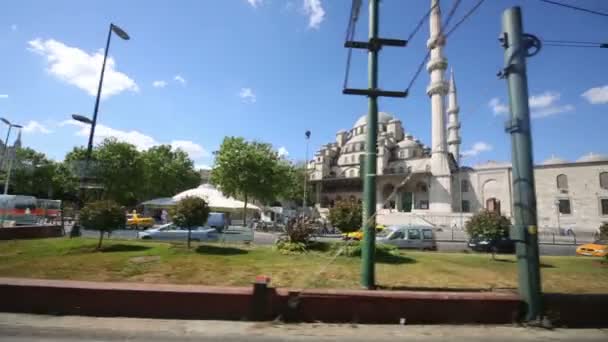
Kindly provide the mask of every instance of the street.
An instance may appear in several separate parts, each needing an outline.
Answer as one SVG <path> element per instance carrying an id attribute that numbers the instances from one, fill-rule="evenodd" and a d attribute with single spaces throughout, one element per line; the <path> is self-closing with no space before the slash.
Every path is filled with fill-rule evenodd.
<path id="1" fill-rule="evenodd" d="M 575 256 L 575 251 L 577 246 L 572 244 L 554 244 L 540 243 L 540 254 L 548 256 Z M 223 235 L 226 242 L 239 242 L 251 240 L 251 232 L 246 229 L 232 228 Z M 466 247 L 466 242 L 458 241 L 438 241 L 438 251 L 445 252 L 456 252 L 471 251 Z M 273 245 L 278 235 L 278 233 L 258 232 L 253 233 L 253 243 L 257 245 Z M 120 229 L 112 232 L 111 238 L 128 239 L 137 239 L 137 231 L 133 230 Z M 330 242 L 338 242 L 343 240 L 333 234 L 332 236 L 322 236 L 314 238 L 319 241 Z M 83 236 L 88 237 L 98 237 L 99 232 L 83 230 Z"/>
<path id="2" fill-rule="evenodd" d="M 228 341 L 353 341 L 446 341 L 532 341 L 608 341 L 608 331 L 604 329 L 557 329 L 553 330 L 507 326 L 392 325 L 322 324 L 285 324 L 278 322 L 193 321 L 183 320 L 121 318 L 103 318 L 72 316 L 48 316 L 24 314 L 0 313 L 0 337 L 2 341 L 23 342 L 42 341 L 46 342 L 65 341 Z"/>

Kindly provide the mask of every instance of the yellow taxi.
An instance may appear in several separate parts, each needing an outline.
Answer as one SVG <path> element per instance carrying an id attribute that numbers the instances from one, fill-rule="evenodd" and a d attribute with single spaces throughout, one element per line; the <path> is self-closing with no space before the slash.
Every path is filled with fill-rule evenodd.
<path id="1" fill-rule="evenodd" d="M 576 254 L 578 255 L 584 256 L 588 256 L 605 257 L 608 253 L 608 240 L 596 240 L 595 242 L 582 245 L 576 248 Z"/>
<path id="2" fill-rule="evenodd" d="M 126 226 L 129 228 L 133 228 L 137 229 L 142 228 L 149 228 L 154 226 L 155 222 L 153 218 L 141 216 L 134 210 L 131 214 L 127 214 L 127 219 Z"/>
<path id="3" fill-rule="evenodd" d="M 345 240 L 354 240 L 359 241 L 363 239 L 363 232 L 364 231 L 360 230 L 358 231 L 347 233 L 343 233 L 342 235 L 342 239 Z M 376 228 L 376 233 L 378 233 L 385 229 L 385 226 L 381 225 L 377 225 Z"/>

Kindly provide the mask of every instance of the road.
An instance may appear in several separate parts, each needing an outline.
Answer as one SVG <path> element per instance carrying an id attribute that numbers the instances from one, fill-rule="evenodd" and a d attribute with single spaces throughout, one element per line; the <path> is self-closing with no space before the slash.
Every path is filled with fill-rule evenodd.
<path id="1" fill-rule="evenodd" d="M 568 244 L 550 244 L 540 243 L 540 254 L 548 256 L 571 256 L 575 255 L 576 245 Z M 469 251 L 465 242 L 459 241 L 440 241 L 438 244 L 438 251 L 447 252 L 456 252 Z M 225 234 L 225 240 L 228 242 L 240 242 L 246 240 L 251 240 L 251 232 L 245 229 L 239 229 L 231 228 L 230 234 Z M 256 232 L 253 235 L 253 243 L 259 245 L 273 245 L 278 235 L 276 233 Z M 112 238 L 129 239 L 137 239 L 137 232 L 134 230 L 117 230 L 112 233 Z M 320 241 L 331 242 L 338 242 L 342 240 L 334 235 L 330 237 L 317 237 L 316 239 Z M 89 231 L 83 230 L 83 236 L 90 237 L 98 237 L 98 231 Z"/>
<path id="2" fill-rule="evenodd" d="M 227 342 L 288 341 L 347 341 L 351 342 L 376 341 L 460 341 L 465 340 L 469 342 L 490 341 L 608 341 L 608 329 L 557 329 L 551 330 L 503 326 L 393 325 L 321 324 L 284 324 L 277 322 L 250 322 L 206 321 L 118 318 L 104 318 L 69 316 L 48 316 L 21 314 L 0 313 L 0 337 L 2 341 L 19 342 L 96 341 L 140 341 L 145 342 L 168 341 L 223 341 Z"/>

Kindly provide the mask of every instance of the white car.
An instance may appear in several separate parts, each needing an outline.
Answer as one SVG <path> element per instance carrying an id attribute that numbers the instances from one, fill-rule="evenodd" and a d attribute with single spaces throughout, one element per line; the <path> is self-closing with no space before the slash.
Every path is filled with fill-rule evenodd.
<path id="1" fill-rule="evenodd" d="M 188 228 L 179 227 L 172 223 L 168 223 L 157 227 L 148 229 L 138 233 L 138 239 L 144 239 L 159 240 L 186 241 L 188 236 Z M 215 228 L 205 227 L 197 227 L 192 229 L 191 234 L 191 241 L 219 241 L 219 234 Z"/>

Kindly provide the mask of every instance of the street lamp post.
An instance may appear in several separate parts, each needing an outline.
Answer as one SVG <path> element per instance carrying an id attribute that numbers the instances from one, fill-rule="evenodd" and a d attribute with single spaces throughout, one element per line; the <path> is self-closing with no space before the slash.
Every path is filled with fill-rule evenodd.
<path id="1" fill-rule="evenodd" d="M 130 38 L 128 34 L 119 27 L 111 23 L 109 29 L 105 48 L 104 55 L 97 93 L 92 120 L 81 115 L 76 114 L 72 115 L 72 118 L 77 121 L 91 125 L 85 160 L 84 176 L 88 173 L 89 165 L 92 153 L 94 135 L 96 126 L 99 106 L 102 89 L 106 63 L 109 50 L 112 33 L 113 32 L 123 40 L 129 40 Z M 78 203 L 79 209 L 83 205 L 84 199 L 84 184 L 81 184 L 79 193 L 79 199 Z M 75 224 L 70 235 L 73 236 L 80 236 L 79 224 Z M 81 177 L 81 183 L 83 179 L 84 177 Z"/>
<path id="2" fill-rule="evenodd" d="M 8 153 L 9 151 L 8 146 L 8 142 L 12 127 L 13 128 L 22 128 L 22 126 L 20 125 L 11 123 L 10 121 L 5 118 L 0 118 L 0 120 L 8 126 L 7 136 L 6 136 L 4 144 L 5 149 L 3 158 L 0 161 L 0 170 L 2 170 L 4 162 L 8 157 Z"/>
<path id="3" fill-rule="evenodd" d="M 302 204 L 303 208 L 307 208 L 307 192 L 308 164 L 308 158 L 309 144 L 309 140 L 311 135 L 311 131 L 307 130 L 305 133 L 306 141 L 306 150 L 304 166 L 304 181 L 303 198 L 303 202 Z"/>

